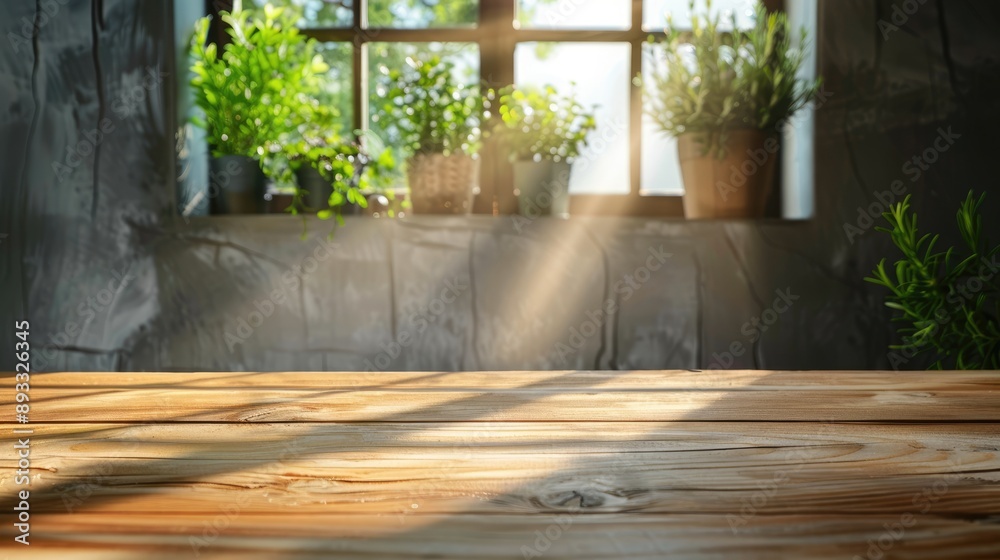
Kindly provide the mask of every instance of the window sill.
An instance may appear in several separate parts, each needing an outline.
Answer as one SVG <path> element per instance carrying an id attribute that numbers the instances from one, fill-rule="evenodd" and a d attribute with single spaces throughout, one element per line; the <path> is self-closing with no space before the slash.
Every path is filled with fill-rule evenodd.
<path id="1" fill-rule="evenodd" d="M 275 233 L 286 230 L 289 235 L 301 235 L 304 226 L 309 235 L 319 231 L 326 232 L 357 227 L 370 222 L 397 223 L 402 226 L 437 227 L 444 229 L 495 229 L 502 224 L 512 224 L 518 228 L 525 228 L 535 223 L 552 224 L 545 227 L 559 227 L 554 224 L 601 223 L 643 224 L 652 223 L 666 223 L 672 226 L 689 225 L 693 227 L 706 226 L 716 227 L 727 224 L 798 225 L 809 223 L 811 219 L 768 218 L 752 219 L 707 219 L 691 220 L 680 217 L 663 216 L 580 214 L 567 217 L 469 214 L 461 215 L 408 215 L 402 218 L 390 218 L 355 215 L 344 216 L 344 226 L 337 226 L 336 220 L 321 220 L 312 215 L 262 214 L 247 214 L 243 215 L 218 215 L 185 217 L 177 216 L 171 228 L 178 232 L 216 227 L 256 228 L 263 227 L 270 229 Z"/>

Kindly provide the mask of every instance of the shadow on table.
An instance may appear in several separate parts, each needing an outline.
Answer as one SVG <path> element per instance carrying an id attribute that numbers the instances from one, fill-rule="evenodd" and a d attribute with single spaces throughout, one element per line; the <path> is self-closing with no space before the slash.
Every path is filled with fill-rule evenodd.
<path id="1" fill-rule="evenodd" d="M 466 510 L 445 515 L 402 510 L 389 525 L 379 519 L 379 528 L 334 540 L 298 536 L 292 527 L 270 557 L 326 557 L 339 552 L 345 557 L 463 557 L 455 542 L 468 542 L 480 558 L 764 557 L 807 550 L 819 557 L 865 557 L 868 539 L 878 540 L 905 512 L 916 514 L 919 546 L 951 546 L 972 542 L 962 557 L 978 557 L 976 550 L 995 555 L 997 544 L 981 548 L 988 531 L 996 544 L 1000 525 L 982 525 L 977 522 L 997 513 L 998 494 L 981 483 L 998 478 L 996 448 L 1000 435 L 988 431 L 991 425 L 941 428 L 873 421 L 848 424 L 858 411 L 835 411 L 816 402 L 817 422 L 802 421 L 815 394 L 801 393 L 802 402 L 787 401 L 787 408 L 759 409 L 761 402 L 773 407 L 783 374 L 762 373 L 742 374 L 749 382 L 686 414 L 665 411 L 664 416 L 678 419 L 659 421 L 655 409 L 648 414 L 654 421 L 605 425 L 633 431 L 620 437 L 588 431 L 547 439 L 517 439 L 507 445 L 525 447 L 524 455 L 547 456 L 544 447 L 595 446 L 566 456 L 577 462 L 556 465 L 548 472 L 510 481 L 508 490 L 487 495 L 466 495 L 450 489 L 449 473 L 438 471 L 426 494 L 408 496 L 417 507 L 448 497 L 461 498 Z M 492 393 L 463 398 L 420 409 L 425 416 L 456 410 L 468 411 L 467 422 L 489 422 L 506 412 L 552 394 L 551 388 L 575 372 L 542 374 L 540 381 L 502 391 L 509 397 L 502 406 Z M 234 464 L 200 465 L 196 476 L 184 472 L 144 482 L 158 486 L 198 484 L 203 478 L 234 471 L 260 470 L 274 461 L 249 455 Z M 275 534 L 264 531 L 260 538 L 234 529 L 231 539 L 223 535 L 196 552 L 198 556 L 252 549 L 255 543 L 276 546 Z M 82 516 L 97 508 L 113 512 L 115 486 L 137 483 L 116 473 L 101 482 L 75 511 Z M 393 439 L 428 431 L 428 423 L 411 423 L 412 411 L 363 423 L 368 430 L 374 424 L 394 424 Z M 33 512 L 63 512 L 58 496 L 42 491 L 32 504 Z M 376 445 L 298 452 L 284 461 L 305 460 L 315 453 L 378 451 Z M 309 449 L 306 439 L 329 430 L 330 424 L 317 424 L 287 446 Z M 129 460 L 127 473 L 143 473 L 156 466 L 157 459 Z M 109 435 L 121 427 L 65 434 L 67 440 Z M 632 403 L 660 390 L 615 388 L 614 392 L 634 393 Z M 915 499 L 925 488 L 934 499 L 927 511 Z M 195 538 L 203 532 L 190 513 L 184 520 Z M 662 389 L 691 399 L 706 390 Z M 945 468 L 952 457 L 960 458 L 960 476 Z M 174 553 L 192 558 L 196 551 L 186 544 Z M 606 371 L 605 384 L 629 373 Z M 845 400 L 831 388 L 828 406 Z M 7 497 L 0 502 L 9 512 L 17 502 Z M 822 379 L 814 387 L 835 386 L 836 380 Z M 200 453 L 191 453 L 172 460 L 198 460 Z M 388 384 L 360 387 L 356 390 L 386 389 Z M 870 390 L 852 387 L 861 399 Z M 284 508 L 280 513 L 295 516 L 294 508 Z M 965 503 L 976 511 L 955 509 Z M 489 444 L 489 432 L 477 444 Z M 206 523 L 218 516 L 205 512 Z M 577 421 L 581 429 L 595 424 Z M 88 475 L 78 482 L 94 484 Z M 353 424 L 336 424 L 345 431 Z M 705 376 L 728 375 L 704 371 Z M 426 379 L 450 374 L 427 374 Z M 786 400 L 797 396 L 786 390 Z"/>

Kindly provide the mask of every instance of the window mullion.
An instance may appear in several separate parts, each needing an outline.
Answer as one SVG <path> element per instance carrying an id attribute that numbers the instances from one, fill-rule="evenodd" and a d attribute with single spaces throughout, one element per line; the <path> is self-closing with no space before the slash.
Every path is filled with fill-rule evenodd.
<path id="1" fill-rule="evenodd" d="M 515 0 L 494 0 L 489 2 L 480 2 L 480 11 L 478 35 L 479 39 L 481 81 L 484 87 L 499 88 L 514 82 L 514 51 L 513 22 L 515 14 Z M 476 213 L 505 214 L 516 213 L 517 202 L 513 192 L 512 169 L 503 152 L 491 138 L 484 142 L 482 153 L 481 190 L 474 209 Z"/>
<path id="2" fill-rule="evenodd" d="M 644 38 L 641 33 L 643 18 L 643 0 L 632 0 L 632 12 L 631 29 L 633 37 L 631 41 L 629 84 L 630 92 L 630 104 L 629 108 L 630 120 L 629 148 L 630 164 L 630 196 L 637 200 L 640 195 L 641 183 L 642 121 L 643 116 L 642 105 L 643 101 L 642 88 L 631 81 L 641 70 Z"/>
<path id="3" fill-rule="evenodd" d="M 355 0 L 352 5 L 352 9 L 354 38 L 352 42 L 353 69 L 352 90 L 352 124 L 354 130 L 368 130 L 367 99 L 368 84 L 367 67 L 367 46 L 364 40 L 366 34 L 365 30 L 367 26 L 367 0 Z"/>

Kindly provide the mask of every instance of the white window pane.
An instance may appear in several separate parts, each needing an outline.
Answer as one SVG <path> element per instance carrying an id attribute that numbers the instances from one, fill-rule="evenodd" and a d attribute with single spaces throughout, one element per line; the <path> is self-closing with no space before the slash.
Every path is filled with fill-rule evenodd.
<path id="1" fill-rule="evenodd" d="M 667 12 L 673 16 L 675 25 L 684 28 L 690 27 L 691 15 L 690 4 L 689 0 L 644 0 L 643 17 L 643 28 L 647 30 L 664 30 Z M 712 0 L 712 14 L 721 14 L 721 28 L 730 29 L 730 14 L 735 15 L 737 26 L 742 29 L 752 27 L 754 23 L 754 10 L 758 4 L 757 0 Z M 705 14 L 705 5 L 704 0 L 698 0 L 695 5 L 695 12 L 701 14 Z"/>
<path id="2" fill-rule="evenodd" d="M 522 28 L 550 28 L 605 29 L 629 29 L 631 25 L 631 0 L 518 0 L 516 25 Z"/>
<path id="3" fill-rule="evenodd" d="M 597 129 L 588 136 L 588 143 L 573 167 L 569 188 L 573 194 L 627 194 L 630 188 L 629 131 L 629 104 L 630 82 L 629 69 L 630 47 L 627 43 L 520 43 L 515 50 L 515 81 L 518 85 L 553 86 L 560 93 L 573 93 L 583 106 L 590 107 L 597 103 L 596 113 Z"/>
<path id="4" fill-rule="evenodd" d="M 265 4 L 269 3 L 275 6 L 294 6 L 300 9 L 303 16 L 298 25 L 305 27 L 350 27 L 353 21 L 352 8 L 354 0 L 339 0 L 335 2 L 329 2 L 322 0 L 253 0 L 252 4 L 258 8 L 263 8 Z M 244 6 L 248 6 L 252 3 L 244 2 Z"/>
<path id="5" fill-rule="evenodd" d="M 653 121 L 648 117 L 644 117 L 643 124 L 641 188 L 641 194 L 664 195 L 676 195 L 683 194 L 683 186 L 678 157 L 676 138 L 669 137 L 656 127 Z"/>
<path id="6" fill-rule="evenodd" d="M 644 114 L 642 129 L 641 175 L 640 190 L 642 194 L 669 194 L 674 195 L 683 193 L 683 187 L 678 156 L 676 139 L 667 135 L 656 123 L 652 117 Z M 647 75 L 664 60 L 662 44 L 656 43 L 651 45 L 647 43 L 643 46 L 642 67 L 642 75 Z M 660 65 L 659 70 L 664 69 Z"/>
<path id="7" fill-rule="evenodd" d="M 368 17 L 371 27 L 410 28 L 433 28 L 472 27 L 476 25 L 479 12 L 479 0 L 425 0 L 411 1 L 389 0 L 368 0 Z"/>

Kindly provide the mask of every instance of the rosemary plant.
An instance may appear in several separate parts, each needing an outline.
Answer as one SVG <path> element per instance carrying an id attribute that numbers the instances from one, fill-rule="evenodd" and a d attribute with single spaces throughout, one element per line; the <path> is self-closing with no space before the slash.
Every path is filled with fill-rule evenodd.
<path id="1" fill-rule="evenodd" d="M 663 132 L 670 136 L 697 133 L 707 139 L 706 148 L 722 156 L 727 132 L 737 129 L 775 130 L 813 99 L 821 81 L 806 82 L 798 78 L 799 71 L 807 59 L 803 47 L 807 42 L 806 30 L 800 30 L 796 47 L 791 25 L 786 14 L 780 12 L 770 13 L 759 3 L 756 9 L 754 27 L 748 30 L 737 29 L 735 16 L 730 16 L 729 29 L 724 29 L 720 15 L 711 15 L 712 0 L 705 0 L 704 12 L 696 11 L 696 0 L 691 0 L 689 6 L 692 12 L 691 31 L 678 27 L 668 15 L 661 51 L 651 50 L 650 70 L 636 78 L 636 83 L 646 85 L 645 112 Z"/>
<path id="2" fill-rule="evenodd" d="M 886 288 L 891 292 L 886 301 L 886 306 L 900 313 L 893 319 L 904 324 L 897 330 L 902 337 L 902 344 L 891 346 L 890 361 L 894 367 L 921 353 L 931 353 L 934 359 L 930 369 L 1000 369 L 1000 245 L 992 247 L 982 238 L 980 208 L 986 195 L 976 198 L 970 191 L 957 213 L 958 228 L 964 242 L 964 247 L 935 251 L 939 235 L 919 234 L 916 215 L 910 212 L 910 196 L 883 214 L 890 227 L 880 227 L 875 229 L 888 233 L 903 255 L 889 271 L 883 258 L 867 281 Z"/>

